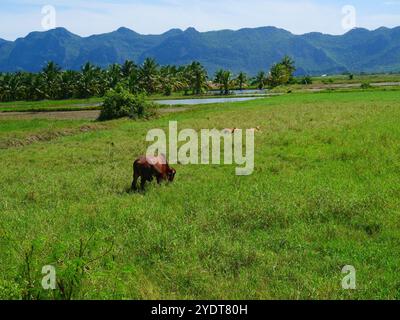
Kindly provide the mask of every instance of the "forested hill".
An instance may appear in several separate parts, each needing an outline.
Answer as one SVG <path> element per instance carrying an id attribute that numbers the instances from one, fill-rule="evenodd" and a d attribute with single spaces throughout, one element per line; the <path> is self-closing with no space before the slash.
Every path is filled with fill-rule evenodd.
<path id="1" fill-rule="evenodd" d="M 205 32 L 199 32 L 192 27 L 186 30 L 174 29 L 160 35 L 142 35 L 126 28 L 120 28 L 114 32 L 86 37 L 80 37 L 63 28 L 59 28 L 44 32 L 34 32 L 15 41 L 7 41 L 0 39 L 0 71 L 39 71 L 47 61 L 54 61 L 64 69 L 79 69 L 84 63 L 89 61 L 102 67 L 115 63 L 121 63 L 128 59 L 140 64 L 146 57 L 153 57 L 161 64 L 186 64 L 195 60 L 201 62 L 211 74 L 220 68 L 228 69 L 234 72 L 242 71 L 253 74 L 261 70 L 266 70 L 285 55 L 289 55 L 296 61 L 297 73 L 315 75 L 348 72 L 390 72 L 400 71 L 400 27 L 392 29 L 382 28 L 372 31 L 364 29 L 355 29 L 341 36 L 335 36 L 318 33 L 311 33 L 303 35 L 295 35 L 285 30 L 272 27 L 250 28 L 235 31 L 227 30 Z"/>

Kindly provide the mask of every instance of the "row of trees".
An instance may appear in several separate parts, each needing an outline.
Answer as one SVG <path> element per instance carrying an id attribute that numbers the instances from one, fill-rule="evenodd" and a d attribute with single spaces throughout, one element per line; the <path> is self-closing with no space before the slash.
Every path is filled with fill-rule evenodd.
<path id="1" fill-rule="evenodd" d="M 235 78 L 229 70 L 224 70 L 222 69 L 216 72 L 214 79 L 214 83 L 218 85 L 222 94 L 229 94 L 230 89 L 233 87 L 239 88 L 241 90 L 249 83 L 261 90 L 267 87 L 274 87 L 285 84 L 294 83 L 295 62 L 289 57 L 285 56 L 282 61 L 273 65 L 269 73 L 262 71 L 257 74 L 253 79 L 248 78 L 247 74 L 240 72 Z"/>
<path id="2" fill-rule="evenodd" d="M 87 98 L 97 96 L 104 96 L 107 91 L 121 85 L 132 94 L 163 94 L 169 97 L 173 92 L 182 91 L 186 95 L 190 94 L 198 95 L 218 86 L 222 94 L 228 94 L 232 88 L 244 89 L 250 84 L 262 89 L 268 86 L 272 87 L 288 83 L 293 80 L 293 74 L 295 70 L 294 61 L 286 56 L 281 62 L 274 65 L 269 73 L 261 72 L 254 78 L 249 78 L 243 71 L 236 76 L 228 70 L 218 70 L 213 78 L 209 78 L 206 69 L 198 61 L 185 66 L 159 66 L 154 59 L 148 58 L 140 67 L 131 61 L 127 61 L 121 65 L 115 63 L 106 69 L 102 69 L 90 63 L 86 63 L 79 71 L 64 71 L 53 62 L 49 62 L 39 73 L 18 72 L 14 73 L 0 73 L 0 101 L 34 100 L 53 99 Z"/>

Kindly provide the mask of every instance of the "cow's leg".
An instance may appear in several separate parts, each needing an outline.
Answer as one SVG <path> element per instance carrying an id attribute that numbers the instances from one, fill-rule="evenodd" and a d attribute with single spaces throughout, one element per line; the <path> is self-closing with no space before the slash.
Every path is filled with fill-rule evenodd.
<path id="1" fill-rule="evenodd" d="M 157 178 L 157 182 L 160 186 L 161 184 L 163 180 L 163 179 L 162 175 L 158 175 Z"/>
<path id="2" fill-rule="evenodd" d="M 131 188 L 133 191 L 137 191 L 137 184 L 139 176 L 136 170 L 134 172 L 133 180 Z"/>
<path id="3" fill-rule="evenodd" d="M 141 179 L 141 190 L 144 191 L 145 191 L 146 178 L 145 180 L 143 176 Z"/>

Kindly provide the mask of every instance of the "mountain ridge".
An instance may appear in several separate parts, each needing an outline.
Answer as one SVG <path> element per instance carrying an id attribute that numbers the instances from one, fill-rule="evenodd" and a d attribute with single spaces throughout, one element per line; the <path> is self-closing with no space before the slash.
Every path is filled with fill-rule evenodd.
<path id="1" fill-rule="evenodd" d="M 6 72 L 23 71 L 35 72 L 40 70 L 47 61 L 54 61 L 64 69 L 79 69 L 87 60 L 102 67 L 115 63 L 121 63 L 128 59 L 140 64 L 147 57 L 155 58 L 160 64 L 185 64 L 197 60 L 203 64 L 211 74 L 220 68 L 230 69 L 234 72 L 244 71 L 253 74 L 261 70 L 267 70 L 285 55 L 292 56 L 296 62 L 299 74 L 317 74 L 351 72 L 381 72 L 400 71 L 400 27 L 390 28 L 382 27 L 375 30 L 369 30 L 361 28 L 354 29 L 342 35 L 332 35 L 316 32 L 297 35 L 280 28 L 267 26 L 255 28 L 243 28 L 236 30 L 222 30 L 201 32 L 192 27 L 185 30 L 175 28 L 158 35 L 143 35 L 123 26 L 112 32 L 82 37 L 73 33 L 62 27 L 42 32 L 31 32 L 27 36 L 11 41 L 0 39 L 0 71 Z"/>

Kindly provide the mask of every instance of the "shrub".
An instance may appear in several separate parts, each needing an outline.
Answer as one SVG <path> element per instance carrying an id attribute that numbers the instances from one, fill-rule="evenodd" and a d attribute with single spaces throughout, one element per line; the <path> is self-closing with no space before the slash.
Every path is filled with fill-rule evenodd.
<path id="1" fill-rule="evenodd" d="M 20 300 L 22 299 L 21 290 L 18 285 L 18 284 L 13 282 L 9 282 L 5 280 L 0 280 L 0 300 Z"/>
<path id="2" fill-rule="evenodd" d="M 136 95 L 132 94 L 121 86 L 118 86 L 115 90 L 111 89 L 106 94 L 99 120 L 103 121 L 127 117 L 134 119 L 141 118 L 148 118 L 155 114 L 155 106 L 153 103 L 146 101 L 146 95 L 142 94 L 138 94 Z"/>
<path id="3" fill-rule="evenodd" d="M 322 80 L 322 83 L 325 84 L 330 84 L 334 83 L 334 80 L 331 78 L 327 79 Z"/>
<path id="4" fill-rule="evenodd" d="M 299 84 L 308 85 L 313 83 L 313 80 L 311 76 L 305 76 L 300 79 L 299 80 Z"/>
<path id="5" fill-rule="evenodd" d="M 371 87 L 370 83 L 366 82 L 365 82 L 361 84 L 361 88 L 363 89 L 367 89 L 371 88 Z"/>

